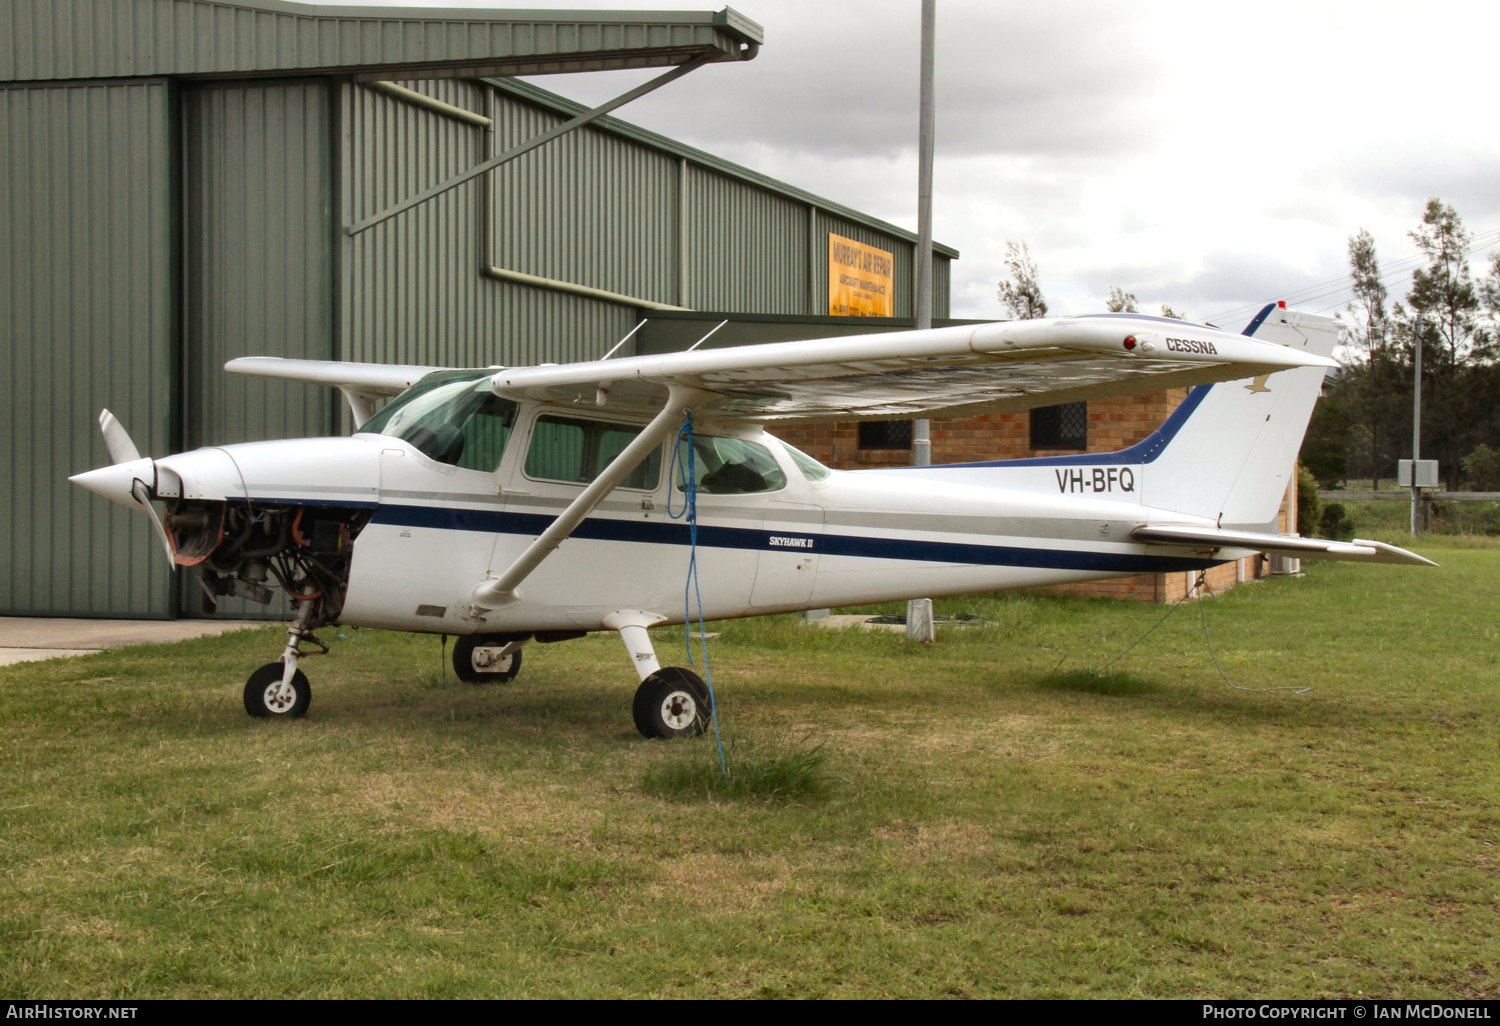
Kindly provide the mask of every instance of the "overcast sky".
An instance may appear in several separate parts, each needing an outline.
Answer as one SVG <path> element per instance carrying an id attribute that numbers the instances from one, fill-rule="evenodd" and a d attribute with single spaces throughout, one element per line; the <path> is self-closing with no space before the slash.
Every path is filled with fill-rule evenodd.
<path id="1" fill-rule="evenodd" d="M 1453 204 L 1473 232 L 1500 229 L 1500 154 L 1492 57 L 1500 31 L 1500 6 L 1441 2 L 1157 3 L 938 0 L 935 237 L 963 254 L 954 267 L 953 316 L 1003 317 L 995 292 L 1008 239 L 1028 242 L 1053 314 L 1101 311 L 1112 284 L 1134 292 L 1149 313 L 1163 304 L 1236 328 L 1248 318 L 1243 309 L 1346 274 L 1346 238 L 1363 226 L 1371 231 L 1386 265 L 1416 252 L 1407 237 L 1431 195 Z M 915 231 L 919 0 L 736 0 L 736 10 L 765 26 L 765 46 L 751 63 L 710 65 L 619 111 L 618 116 Z M 536 84 L 582 101 L 601 101 L 658 72 L 534 77 Z M 570 0 L 566 8 L 715 9 L 686 2 Z M 495 3 L 429 0 L 419 6 L 494 7 Z M 1339 296 L 1294 305 L 1338 309 Z"/>

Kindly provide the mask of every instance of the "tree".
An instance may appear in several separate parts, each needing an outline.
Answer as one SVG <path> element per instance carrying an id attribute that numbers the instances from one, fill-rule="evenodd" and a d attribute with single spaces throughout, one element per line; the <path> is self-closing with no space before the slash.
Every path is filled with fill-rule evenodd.
<path id="1" fill-rule="evenodd" d="M 1337 400 L 1325 396 L 1319 398 L 1314 408 L 1299 454 L 1299 463 L 1311 473 L 1323 488 L 1336 488 L 1349 474 L 1348 446 L 1349 426 L 1343 406 Z"/>
<path id="2" fill-rule="evenodd" d="M 1116 313 L 1138 313 L 1137 298 L 1133 293 L 1125 292 L 1121 287 L 1111 287 L 1109 300 L 1107 302 L 1107 310 Z"/>
<path id="3" fill-rule="evenodd" d="M 1044 318 L 1047 314 L 1048 307 L 1038 284 L 1038 268 L 1030 256 L 1027 243 L 1023 240 L 1019 245 L 1007 239 L 1007 255 L 1004 262 L 1009 276 L 998 283 L 998 296 L 1013 318 L 1020 320 Z"/>
<path id="4" fill-rule="evenodd" d="M 1480 298 L 1471 277 L 1467 254 L 1471 238 L 1454 208 L 1433 197 L 1428 202 L 1421 227 L 1408 233 L 1429 260 L 1428 268 L 1414 270 L 1412 288 L 1407 297 L 1411 307 L 1431 322 L 1449 369 L 1454 368 L 1467 357 L 1473 341 Z"/>
<path id="5" fill-rule="evenodd" d="M 1456 487 L 1460 453 L 1471 436 L 1475 418 L 1484 414 L 1464 399 L 1477 399 L 1467 381 L 1460 382 L 1460 368 L 1468 363 L 1475 350 L 1479 295 L 1471 276 L 1467 255 L 1471 237 L 1454 209 L 1434 197 L 1428 201 L 1421 225 L 1408 234 L 1428 259 L 1428 267 L 1415 270 L 1407 299 L 1413 313 L 1413 322 L 1404 326 L 1412 347 L 1423 345 L 1424 371 L 1430 370 L 1433 431 L 1429 441 L 1442 460 L 1450 489 Z M 1421 338 L 1414 337 L 1417 317 L 1421 326 Z M 1433 349 L 1436 360 L 1428 359 L 1428 349 Z"/>
<path id="6" fill-rule="evenodd" d="M 1386 307 L 1387 291 L 1380 279 L 1380 269 L 1373 236 L 1362 227 L 1357 234 L 1349 237 L 1348 250 L 1354 299 L 1346 308 L 1355 321 L 1350 333 L 1355 344 L 1366 353 L 1373 355 L 1379 353 L 1387 340 L 1389 329 Z"/>
<path id="7" fill-rule="evenodd" d="M 1161 315 L 1167 318 L 1181 320 L 1186 320 L 1187 315 L 1185 311 L 1181 313 L 1175 312 L 1171 306 L 1167 304 L 1161 304 Z"/>
<path id="8" fill-rule="evenodd" d="M 1479 357 L 1486 362 L 1493 362 L 1500 354 L 1496 352 L 1500 347 L 1500 250 L 1496 250 L 1491 256 L 1488 274 L 1479 280 L 1478 287 L 1479 297 L 1487 316 L 1488 324 L 1484 332 L 1483 344 L 1479 346 Z"/>

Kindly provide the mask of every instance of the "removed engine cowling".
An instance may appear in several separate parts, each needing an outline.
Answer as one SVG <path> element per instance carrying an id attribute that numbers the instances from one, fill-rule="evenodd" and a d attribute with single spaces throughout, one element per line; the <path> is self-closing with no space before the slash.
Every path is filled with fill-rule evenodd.
<path id="1" fill-rule="evenodd" d="M 165 525 L 177 565 L 200 568 L 206 614 L 214 611 L 221 596 L 232 596 L 267 605 L 274 595 L 271 585 L 280 586 L 293 600 L 315 603 L 309 627 L 336 622 L 345 601 L 354 542 L 370 517 L 370 510 L 302 505 L 272 505 L 180 498 L 168 504 Z"/>

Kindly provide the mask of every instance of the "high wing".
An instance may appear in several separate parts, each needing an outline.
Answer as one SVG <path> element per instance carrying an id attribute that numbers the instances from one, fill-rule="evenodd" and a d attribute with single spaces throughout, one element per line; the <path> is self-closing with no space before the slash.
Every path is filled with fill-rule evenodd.
<path id="1" fill-rule="evenodd" d="M 492 390 L 503 396 L 561 403 L 596 403 L 658 411 L 672 385 L 712 393 L 700 407 L 704 415 L 767 423 L 795 423 L 821 420 L 965 416 L 1230 380 L 1301 366 L 1336 367 L 1332 360 L 1293 348 L 1178 321 L 1122 315 L 1094 315 L 1058 319 L 1006 322 L 818 340 L 766 344 L 549 366 L 501 369 L 492 378 Z"/>
<path id="2" fill-rule="evenodd" d="M 373 414 L 373 404 L 380 399 L 398 395 L 426 375 L 447 368 L 412 365 L 390 365 L 348 362 L 300 360 L 271 357 L 245 357 L 228 361 L 224 368 L 230 373 L 327 385 L 338 388 L 348 401 L 358 428 Z"/>
<path id="3" fill-rule="evenodd" d="M 1344 561 L 1421 565 L 1434 566 L 1438 564 L 1412 552 L 1379 541 L 1355 539 L 1351 542 L 1195 527 L 1144 526 L 1132 531 L 1133 538 L 1145 542 L 1187 546 L 1212 551 L 1227 548 L 1240 548 L 1299 558 L 1315 558 Z"/>

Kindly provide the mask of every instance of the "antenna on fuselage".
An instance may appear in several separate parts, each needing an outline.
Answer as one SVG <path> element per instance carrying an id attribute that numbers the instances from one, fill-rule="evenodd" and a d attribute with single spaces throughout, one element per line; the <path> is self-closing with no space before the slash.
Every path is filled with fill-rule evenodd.
<path id="1" fill-rule="evenodd" d="M 727 317 L 685 351 L 691 352 L 728 323 Z"/>
<path id="2" fill-rule="evenodd" d="M 643 319 L 600 359 L 602 361 L 608 359 L 618 350 L 638 331 L 646 324 L 648 319 Z"/>

